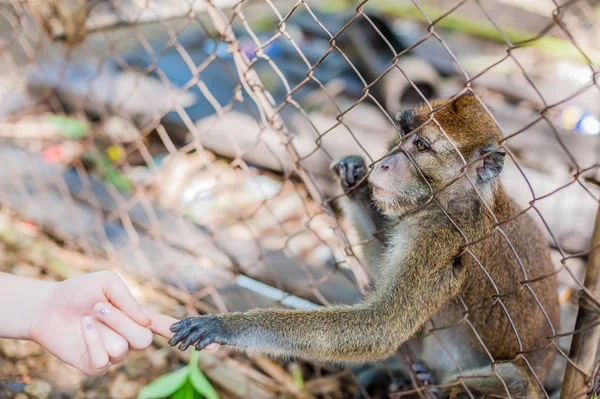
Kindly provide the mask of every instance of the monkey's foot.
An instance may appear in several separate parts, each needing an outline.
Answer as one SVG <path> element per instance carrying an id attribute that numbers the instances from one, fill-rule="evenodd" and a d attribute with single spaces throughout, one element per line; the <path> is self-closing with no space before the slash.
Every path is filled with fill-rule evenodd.
<path id="1" fill-rule="evenodd" d="M 171 346 L 175 346 L 180 343 L 179 350 L 186 350 L 189 346 L 193 344 L 197 350 L 201 350 L 212 343 L 225 343 L 225 332 L 221 322 L 216 316 L 204 316 L 198 317 L 188 318 L 175 323 L 169 329 L 176 334 L 168 341 Z"/>
<path id="2" fill-rule="evenodd" d="M 477 399 L 481 398 L 481 396 L 472 392 L 470 394 L 461 389 L 457 389 L 459 390 L 452 390 L 448 393 L 449 394 L 443 398 L 446 399 L 469 399 L 473 398 Z"/>
<path id="3" fill-rule="evenodd" d="M 418 362 L 414 362 L 411 367 L 415 373 L 418 380 L 424 385 L 437 385 L 437 380 L 432 374 L 428 367 L 424 363 Z"/>
<path id="4" fill-rule="evenodd" d="M 392 393 L 408 391 L 413 389 L 413 385 L 410 379 L 403 377 L 401 377 L 396 379 L 389 385 L 388 390 L 389 393 Z"/>
<path id="5" fill-rule="evenodd" d="M 340 180 L 345 192 L 359 184 L 367 186 L 366 176 L 367 174 L 367 169 L 362 157 L 358 156 L 346 156 L 338 161 L 338 162 L 332 165 L 332 169 Z"/>
<path id="6" fill-rule="evenodd" d="M 416 381 L 419 387 L 427 387 L 431 385 L 436 385 L 437 381 L 427 366 L 423 363 L 419 362 L 414 362 L 411 366 L 413 372 L 415 373 Z M 397 378 L 388 388 L 389 393 L 407 391 L 412 390 L 416 388 L 410 379 L 404 378 Z M 435 387 L 433 388 L 429 388 L 429 390 L 435 397 L 439 397 L 441 390 Z"/>

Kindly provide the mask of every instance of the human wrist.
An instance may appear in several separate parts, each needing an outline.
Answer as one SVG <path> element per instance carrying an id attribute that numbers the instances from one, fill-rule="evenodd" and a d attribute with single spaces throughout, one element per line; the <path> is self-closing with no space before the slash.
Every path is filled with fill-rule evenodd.
<path id="1" fill-rule="evenodd" d="M 40 317 L 47 303 L 50 299 L 53 293 L 57 283 L 18 276 L 6 273 L 0 273 L 0 291 L 2 294 L 0 297 L 0 338 L 31 339 L 30 329 Z"/>
<path id="2" fill-rule="evenodd" d="M 24 329 L 24 339 L 35 341 L 35 334 L 32 334 L 32 330 L 39 327 L 38 322 L 41 318 L 44 312 L 51 310 L 48 305 L 60 283 L 60 282 L 41 280 L 37 280 L 32 283 L 32 289 L 35 289 L 35 295 L 31 297 L 23 310 L 27 313 L 23 317 L 24 321 L 23 325 Z"/>

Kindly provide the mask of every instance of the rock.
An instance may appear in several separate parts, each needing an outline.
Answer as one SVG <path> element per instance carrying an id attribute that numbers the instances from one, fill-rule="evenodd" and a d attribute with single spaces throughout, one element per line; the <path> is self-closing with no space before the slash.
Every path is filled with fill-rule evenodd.
<path id="1" fill-rule="evenodd" d="M 167 348 L 155 349 L 151 346 L 144 351 L 148 358 L 151 363 L 154 370 L 164 370 L 167 368 L 168 364 L 167 358 L 169 354 L 169 350 Z"/>
<path id="2" fill-rule="evenodd" d="M 45 366 L 45 378 L 52 382 L 54 388 L 53 399 L 58 395 L 62 395 L 61 397 L 73 398 L 79 390 L 82 383 L 86 376 L 74 368 L 69 366 L 52 356 L 47 360 L 47 364 Z"/>
<path id="3" fill-rule="evenodd" d="M 18 276 L 34 278 L 40 278 L 40 269 L 28 264 L 22 263 L 16 263 L 11 269 L 10 273 Z"/>
<path id="4" fill-rule="evenodd" d="M 6 357 L 10 359 L 22 359 L 28 357 L 41 355 L 43 353 L 43 349 L 38 345 L 34 342 L 22 340 L 5 339 L 0 341 L 0 352 Z"/>
<path id="5" fill-rule="evenodd" d="M 24 383 L 20 381 L 12 381 L 14 382 L 8 381 L 10 382 L 3 382 L 3 388 L 5 391 L 4 393 L 12 394 L 23 395 L 22 393 L 25 386 L 25 383 Z"/>
<path id="6" fill-rule="evenodd" d="M 101 132 L 110 138 L 112 142 L 130 143 L 135 141 L 140 138 L 140 134 L 139 130 L 131 120 L 112 115 L 101 125 Z"/>
<path id="7" fill-rule="evenodd" d="M 131 180 L 134 185 L 139 186 L 149 186 L 153 183 L 154 179 L 154 175 L 150 169 L 141 166 L 137 166 L 132 168 L 126 172 L 126 176 Z"/>
<path id="8" fill-rule="evenodd" d="M 73 398 L 75 399 L 105 399 L 106 397 L 106 393 L 94 391 L 92 390 L 93 391 L 88 391 L 79 393 Z"/>
<path id="9" fill-rule="evenodd" d="M 146 356 L 144 352 L 131 352 L 126 360 L 123 365 L 123 371 L 128 377 L 132 379 L 136 379 L 150 374 L 152 369 L 152 363 Z"/>
<path id="10" fill-rule="evenodd" d="M 25 386 L 24 391 L 32 397 L 38 399 L 45 399 L 49 397 L 53 389 L 50 383 L 44 380 L 36 379 L 30 383 Z"/>
<path id="11" fill-rule="evenodd" d="M 120 374 L 116 378 L 113 382 L 109 392 L 111 398 L 116 399 L 135 399 L 142 386 L 140 383 L 133 381 L 129 381 L 124 375 Z"/>
<path id="12" fill-rule="evenodd" d="M 21 376 L 22 376 L 23 380 L 24 381 L 28 383 L 32 380 L 30 376 L 30 369 L 26 362 L 21 359 L 15 362 L 15 369 L 17 374 Z"/>

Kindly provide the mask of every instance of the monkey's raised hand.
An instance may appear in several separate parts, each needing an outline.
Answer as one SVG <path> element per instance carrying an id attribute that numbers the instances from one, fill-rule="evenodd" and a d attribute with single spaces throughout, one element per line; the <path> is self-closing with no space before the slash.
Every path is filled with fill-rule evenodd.
<path id="1" fill-rule="evenodd" d="M 340 180 L 343 188 L 345 192 L 351 195 L 359 189 L 368 187 L 367 176 L 367 169 L 363 158 L 359 156 L 354 155 L 352 156 L 347 156 L 341 159 L 336 163 L 332 165 L 332 170 Z"/>

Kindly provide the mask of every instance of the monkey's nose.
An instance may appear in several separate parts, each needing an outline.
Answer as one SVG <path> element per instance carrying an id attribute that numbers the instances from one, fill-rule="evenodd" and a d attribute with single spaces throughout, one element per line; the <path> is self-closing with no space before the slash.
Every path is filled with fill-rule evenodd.
<path id="1" fill-rule="evenodd" d="M 384 171 L 388 171 L 394 165 L 395 161 L 393 157 L 391 156 L 387 156 L 381 163 L 381 170 Z"/>

